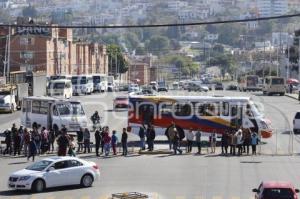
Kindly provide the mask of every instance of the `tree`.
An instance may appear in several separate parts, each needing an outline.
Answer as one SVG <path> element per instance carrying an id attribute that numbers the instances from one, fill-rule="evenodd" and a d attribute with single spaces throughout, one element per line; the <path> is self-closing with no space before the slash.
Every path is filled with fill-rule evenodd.
<path id="1" fill-rule="evenodd" d="M 182 75 L 187 76 L 192 76 L 193 74 L 197 74 L 199 71 L 199 64 L 194 63 L 192 59 L 192 58 L 186 56 L 178 55 L 171 55 L 163 58 L 163 62 L 167 64 L 173 65 L 180 71 Z"/>
<path id="2" fill-rule="evenodd" d="M 152 36 L 145 44 L 146 49 L 153 54 L 158 55 L 160 55 L 166 52 L 169 48 L 169 39 L 167 37 L 161 36 Z"/>
<path id="3" fill-rule="evenodd" d="M 34 6 L 29 5 L 31 6 L 25 7 L 22 11 L 22 13 L 24 17 L 29 17 L 33 18 L 37 17 L 37 11 Z"/>
<path id="4" fill-rule="evenodd" d="M 119 68 L 119 72 L 122 73 L 123 73 L 127 72 L 128 68 L 128 63 L 123 54 L 122 51 L 121 47 L 117 45 L 113 44 L 107 46 L 107 51 L 109 63 L 109 68 L 111 73 L 117 73 L 117 68 Z"/>
<path id="5" fill-rule="evenodd" d="M 233 55 L 229 54 L 220 54 L 215 57 L 214 57 L 209 61 L 210 63 L 208 64 L 215 66 L 219 66 L 221 70 L 222 75 L 224 78 L 225 73 L 229 73 L 230 74 L 234 72 L 236 64 L 234 59 Z"/>
<path id="6" fill-rule="evenodd" d="M 136 49 L 136 55 L 146 55 L 147 53 L 146 49 L 144 49 L 146 48 L 142 46 L 138 46 Z"/>
<path id="7" fill-rule="evenodd" d="M 126 45 L 129 50 L 133 50 L 137 48 L 138 47 L 140 42 L 137 35 L 135 33 L 131 32 L 130 32 L 126 34 L 125 37 L 125 41 Z"/>
<path id="8" fill-rule="evenodd" d="M 181 36 L 181 31 L 180 27 L 176 26 L 172 26 L 168 27 L 168 28 L 166 32 L 166 36 L 169 38 L 173 39 L 177 39 L 179 40 Z"/>
<path id="9" fill-rule="evenodd" d="M 245 32 L 245 27 L 244 27 L 240 24 L 223 24 L 218 27 L 218 31 L 219 35 L 218 42 L 224 44 L 230 45 L 233 46 L 237 46 L 239 43 L 240 39 L 240 35 L 244 34 Z"/>

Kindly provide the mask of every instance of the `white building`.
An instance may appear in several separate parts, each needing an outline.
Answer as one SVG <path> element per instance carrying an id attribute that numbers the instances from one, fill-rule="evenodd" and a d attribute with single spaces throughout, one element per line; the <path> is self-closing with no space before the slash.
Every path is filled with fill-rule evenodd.
<path id="1" fill-rule="evenodd" d="M 288 4 L 288 0 L 256 0 L 256 5 L 260 16 L 262 17 L 266 17 L 282 15 L 286 14 L 289 10 Z"/>

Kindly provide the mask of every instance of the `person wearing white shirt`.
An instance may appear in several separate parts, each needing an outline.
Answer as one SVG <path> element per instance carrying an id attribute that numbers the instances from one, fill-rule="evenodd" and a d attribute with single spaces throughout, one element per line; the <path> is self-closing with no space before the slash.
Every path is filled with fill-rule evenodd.
<path id="1" fill-rule="evenodd" d="M 186 136 L 187 140 L 187 153 L 193 152 L 192 151 L 192 150 L 194 139 L 194 134 L 192 130 L 193 129 L 190 129 Z"/>

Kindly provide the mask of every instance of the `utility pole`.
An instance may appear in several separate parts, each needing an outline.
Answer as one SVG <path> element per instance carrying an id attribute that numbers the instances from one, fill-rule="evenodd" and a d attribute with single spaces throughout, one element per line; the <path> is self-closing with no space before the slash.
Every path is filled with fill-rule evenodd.
<path id="1" fill-rule="evenodd" d="M 298 36 L 298 80 L 300 80 L 300 36 Z"/>
<path id="2" fill-rule="evenodd" d="M 288 60 L 286 74 L 286 79 L 290 78 L 289 77 L 290 62 L 290 52 L 289 39 L 287 44 L 288 50 Z"/>
<path id="3" fill-rule="evenodd" d="M 9 26 L 9 30 L 8 41 L 8 53 L 7 68 L 7 80 L 9 80 L 10 72 L 10 58 L 11 44 L 11 26 Z"/>

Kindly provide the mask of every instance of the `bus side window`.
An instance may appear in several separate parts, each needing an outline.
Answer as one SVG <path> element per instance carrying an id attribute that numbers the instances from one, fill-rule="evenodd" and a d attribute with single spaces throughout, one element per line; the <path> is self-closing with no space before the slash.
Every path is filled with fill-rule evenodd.
<path id="1" fill-rule="evenodd" d="M 176 104 L 175 107 L 175 115 L 178 116 L 190 116 L 192 112 L 192 109 L 191 104 Z"/>
<path id="2" fill-rule="evenodd" d="M 204 104 L 199 104 L 195 107 L 197 107 L 198 113 L 197 111 L 198 116 L 204 116 L 205 114 L 204 115 L 205 109 L 205 108 Z"/>
<path id="3" fill-rule="evenodd" d="M 205 104 L 205 108 L 204 115 L 207 116 L 219 116 L 220 114 L 220 108 L 219 103 L 212 103 L 210 104 Z"/>
<path id="4" fill-rule="evenodd" d="M 54 116 L 58 116 L 58 112 L 56 106 L 53 106 L 53 114 Z"/>
<path id="5" fill-rule="evenodd" d="M 232 117 L 237 116 L 237 105 L 233 105 L 232 107 L 231 105 L 231 115 Z"/>
<path id="6" fill-rule="evenodd" d="M 22 112 L 27 112 L 27 105 L 28 101 L 26 100 L 24 100 L 22 106 Z"/>
<path id="7" fill-rule="evenodd" d="M 227 102 L 223 102 L 222 105 L 222 115 L 225 116 L 229 116 L 229 103 Z"/>

